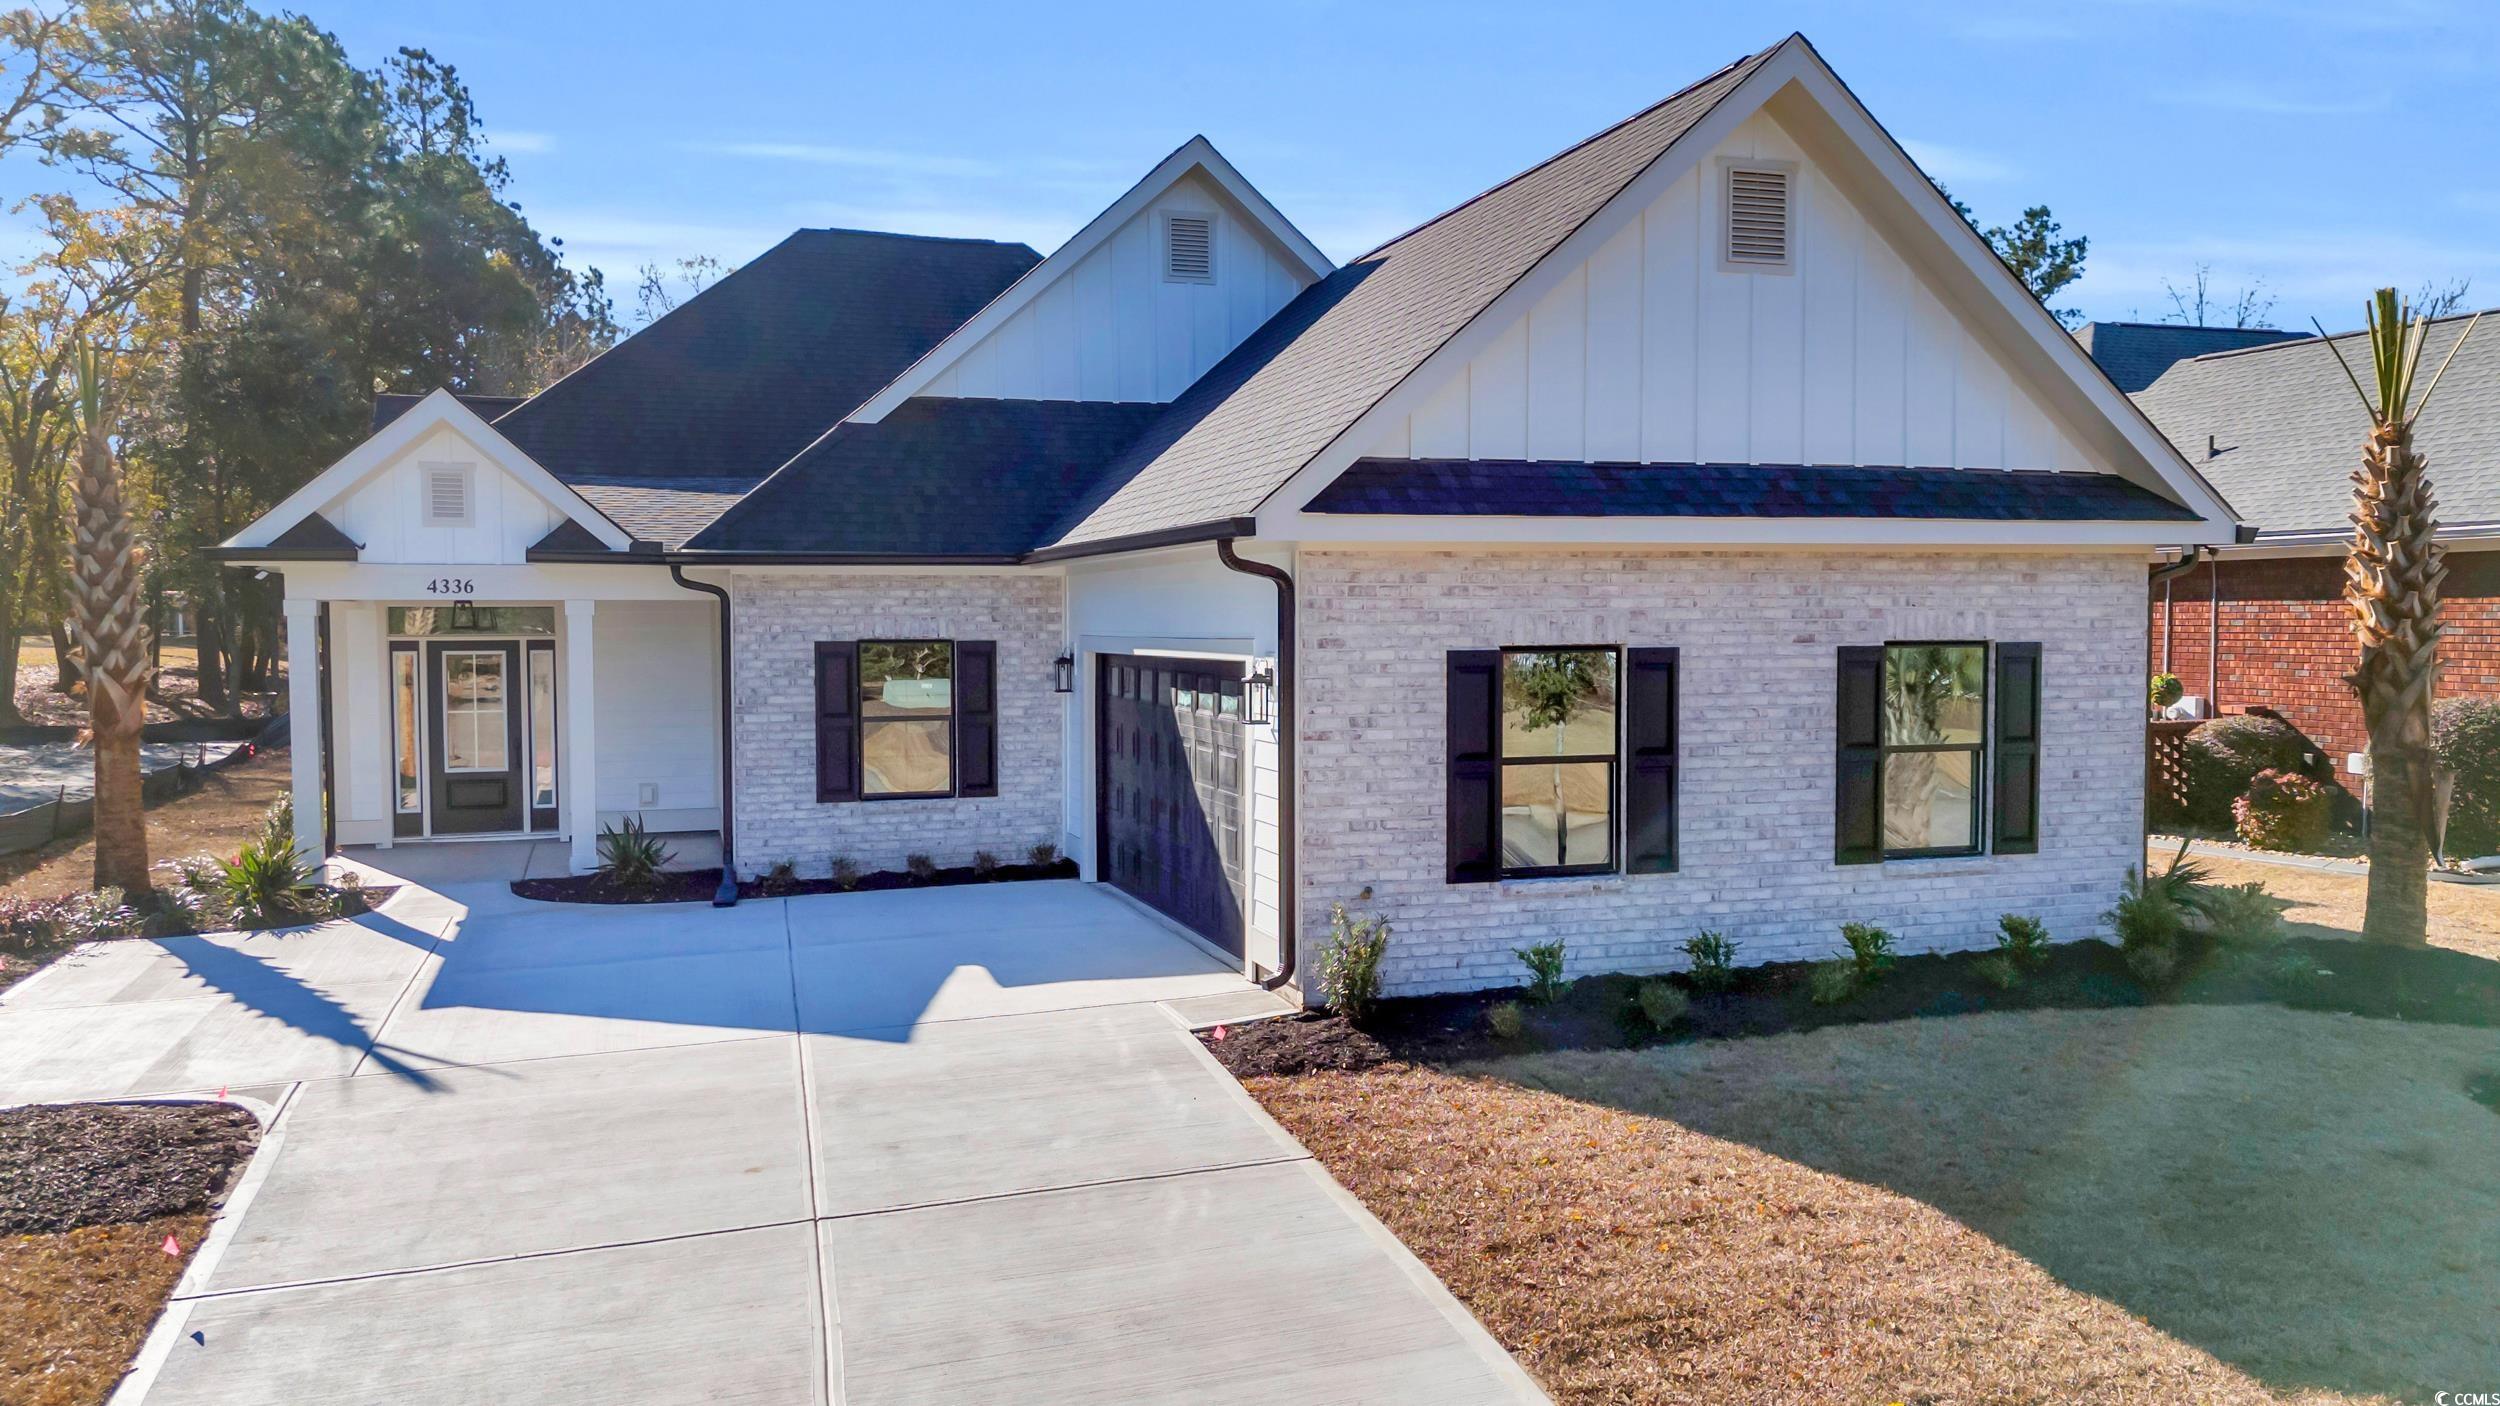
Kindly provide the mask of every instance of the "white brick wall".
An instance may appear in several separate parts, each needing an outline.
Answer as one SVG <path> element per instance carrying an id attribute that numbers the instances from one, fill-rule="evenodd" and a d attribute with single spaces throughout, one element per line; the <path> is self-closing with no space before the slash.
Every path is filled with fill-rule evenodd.
<path id="1" fill-rule="evenodd" d="M 1512 948 L 1561 937 L 1574 974 L 1680 968 L 1678 944 L 1700 926 L 1725 930 L 1748 962 L 1834 955 L 1845 919 L 1881 923 L 1911 951 L 1986 945 L 2004 911 L 2038 914 L 2061 941 L 2090 935 L 2140 849 L 2145 651 L 2141 555 L 1545 550 L 1308 550 L 1300 556 L 1302 735 L 1301 869 L 1304 967 L 1316 971 L 1329 902 L 1373 887 L 1372 905 L 1397 925 L 1383 983 L 1398 995 L 1512 984 L 1523 975 Z M 1681 869 L 1677 874 L 1452 886 L 1445 883 L 1444 656 L 1449 649 L 1595 642 L 1680 646 Z M 2042 842 L 2037 854 L 1837 867 L 1832 856 L 1836 647 L 1889 640 L 1982 639 L 2043 643 Z"/>
<path id="2" fill-rule="evenodd" d="M 908 854 L 926 853 L 942 866 L 966 865 L 980 849 L 1020 863 L 1034 844 L 1056 841 L 1061 831 L 1062 697 L 1052 690 L 1052 667 L 1063 642 L 1064 582 L 1045 574 L 741 575 L 733 577 L 735 818 L 738 868 L 749 877 L 783 859 L 796 860 L 803 875 L 820 876 L 834 857 L 846 856 L 868 871 L 901 869 Z M 994 798 L 905 800 L 820 804 L 815 800 L 813 646 L 817 641 L 914 638 L 986 639 L 998 642 L 999 794 Z"/>

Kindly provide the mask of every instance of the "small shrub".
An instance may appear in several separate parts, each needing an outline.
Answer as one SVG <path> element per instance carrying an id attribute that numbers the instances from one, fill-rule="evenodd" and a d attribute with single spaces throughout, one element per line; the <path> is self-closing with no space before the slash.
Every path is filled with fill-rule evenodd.
<path id="1" fill-rule="evenodd" d="M 1351 1022 L 1359 1023 L 1379 998 L 1379 971 L 1392 931 L 1391 925 L 1376 914 L 1351 914 L 1341 902 L 1331 904 L 1331 942 L 1322 959 L 1320 988 L 1324 1004 Z"/>
<path id="2" fill-rule="evenodd" d="M 1526 1021 L 1524 1009 L 1516 1001 L 1505 1001 L 1490 1007 L 1486 1013 L 1488 1027 L 1496 1038 L 1507 1041 L 1517 1040 L 1524 1033 Z"/>
<path id="3" fill-rule="evenodd" d="M 2232 802 L 2235 831 L 2244 842 L 2261 849 L 2308 852 L 2322 848 L 2331 827 L 2334 791 L 2324 783 L 2296 774 L 2268 770 L 2259 773 L 2250 781 L 2247 792 Z"/>
<path id="4" fill-rule="evenodd" d="M 1808 988 L 1810 999 L 1817 1005 L 1830 1005 L 1842 1003 L 1854 997 L 1860 991 L 1860 976 L 1858 966 L 1850 959 L 1832 959 L 1816 963 L 1809 971 Z"/>
<path id="5" fill-rule="evenodd" d="M 2165 709 L 2179 702 L 2184 695 L 2184 684 L 2175 674 L 2157 673 L 2150 677 L 2148 691 L 2148 702 L 2153 710 Z"/>
<path id="6" fill-rule="evenodd" d="M 597 844 L 601 862 L 599 870 L 613 887 L 632 892 L 646 892 L 656 887 L 661 873 L 676 856 L 658 838 L 647 831 L 639 815 L 626 817 L 621 827 L 603 827 Z"/>
<path id="7" fill-rule="evenodd" d="M 2178 958 L 2175 946 L 2168 942 L 2127 947 L 2124 952 L 2124 960 L 2130 971 L 2146 987 L 2159 987 L 2167 984 L 2178 969 Z"/>
<path id="8" fill-rule="evenodd" d="M 1733 985 L 1738 944 L 1719 931 L 1704 929 L 1684 941 L 1682 949 L 1690 964 L 1689 979 L 1697 990 L 1710 993 L 1724 992 Z"/>
<path id="9" fill-rule="evenodd" d="M 1055 844 L 1045 842 L 1031 847 L 1028 856 L 1029 863 L 1035 868 L 1048 868 L 1059 862 L 1059 850 Z"/>
<path id="10" fill-rule="evenodd" d="M 2261 883 L 2251 882 L 2246 884 L 2208 887 L 2197 891 L 2190 900 L 2214 938 L 2225 947 L 2252 948 L 2271 946 L 2284 936 L 2280 905 L 2269 896 Z"/>
<path id="11" fill-rule="evenodd" d="M 977 851 L 974 857 L 972 867 L 977 876 L 987 878 L 993 876 L 999 867 L 999 861 L 993 853 L 984 850 Z"/>
<path id="12" fill-rule="evenodd" d="M 295 807 L 291 792 L 281 795 L 266 811 L 256 836 L 266 848 L 282 845 L 292 848 L 294 844 Z"/>
<path id="13" fill-rule="evenodd" d="M 2500 852 L 2500 698 L 2453 698 L 2436 701 L 2432 714 L 2432 747 L 2437 767 L 2455 776 L 2441 849 L 2448 856 L 2463 858 Z"/>
<path id="14" fill-rule="evenodd" d="M 2284 947 L 2267 959 L 2267 977 L 2276 988 L 2289 992 L 2297 992 L 2319 984 L 2333 974 L 2319 967 L 2309 954 L 2295 947 Z"/>
<path id="15" fill-rule="evenodd" d="M 837 856 L 830 863 L 830 879 L 841 891 L 849 891 L 856 888 L 862 877 L 862 872 L 857 862 L 846 856 Z"/>
<path id="16" fill-rule="evenodd" d="M 1852 922 L 1842 924 L 1842 936 L 1850 951 L 1850 961 L 1862 983 L 1871 986 L 1889 972 L 1895 963 L 1896 939 L 1888 931 L 1874 925 Z"/>
<path id="17" fill-rule="evenodd" d="M 2130 952 L 2143 949 L 2174 947 L 2185 928 L 2186 899 L 2193 887 L 2204 880 L 2207 872 L 2187 859 L 2184 843 L 2168 869 L 2158 877 L 2129 868 L 2118 901 L 2101 915 L 2118 937 L 2122 948 Z"/>
<path id="18" fill-rule="evenodd" d="M 799 883 L 794 859 L 783 859 L 770 866 L 757 880 L 758 891 L 767 896 L 777 896 L 795 892 Z"/>
<path id="19" fill-rule="evenodd" d="M 1643 1016 L 1654 1029 L 1663 1032 L 1682 1022 L 1690 1011 L 1690 997 L 1679 987 L 1668 981 L 1653 979 L 1642 983 L 1637 989 L 1636 999 Z"/>
<path id="20" fill-rule="evenodd" d="M 1973 964 L 1973 969 L 1980 978 L 2000 990 L 2011 990 L 2023 981 L 2023 968 L 2004 950 L 1980 956 Z"/>
<path id="21" fill-rule="evenodd" d="M 234 860 L 221 864 L 219 881 L 221 896 L 239 923 L 265 925 L 288 916 L 308 916 L 313 877 L 290 833 L 280 840 L 266 830 L 243 844 Z"/>
<path id="22" fill-rule="evenodd" d="M 2297 729 L 2277 719 L 2254 715 L 2234 715 L 2210 720 L 2189 733 L 2183 746 L 2187 819 L 2201 826 L 2218 830 L 2232 823 L 2233 802 L 2246 793 L 2253 778 L 2262 771 L 2279 771 L 2325 782 L 2333 776 L 2326 760 Z"/>
<path id="23" fill-rule="evenodd" d="M 1565 943 L 1560 939 L 1513 950 L 1515 954 L 1528 969 L 1530 978 L 1527 985 L 1531 998 L 1540 1004 L 1551 1004 L 1568 991 L 1570 984 L 1563 976 L 1565 964 Z"/>
<path id="24" fill-rule="evenodd" d="M 119 889 L 108 889 L 43 900 L 0 895 L 0 952 L 30 956 L 82 941 L 138 933 L 144 926 L 141 915 L 125 903 Z"/>
<path id="25" fill-rule="evenodd" d="M 906 857 L 906 868 L 911 877 L 917 881 L 925 882 L 933 878 L 938 870 L 932 857 L 926 854 L 914 853 Z"/>
<path id="26" fill-rule="evenodd" d="M 2011 913 L 2001 915 L 1996 953 L 2018 972 L 2036 969 L 2047 960 L 2050 938 L 2045 924 L 2036 917 Z"/>

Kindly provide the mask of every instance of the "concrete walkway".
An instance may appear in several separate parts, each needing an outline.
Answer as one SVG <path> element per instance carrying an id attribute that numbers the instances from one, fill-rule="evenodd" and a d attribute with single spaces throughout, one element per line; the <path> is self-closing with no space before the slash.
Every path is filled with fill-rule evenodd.
<path id="1" fill-rule="evenodd" d="M 509 894 L 531 846 L 398 851 L 396 868 L 430 870 L 372 917 L 287 933 L 111 943 L 80 951 L 0 998 L 0 1103 L 226 1091 L 275 1111 L 266 1144 L 182 1283 L 118 1403 L 476 1403 L 1511 1402 L 1544 1398 L 1421 1265 L 1246 1097 L 1186 1031 L 1189 1019 L 1270 1009 L 1274 1000 L 1125 900 L 1073 882 L 630 909 L 534 905 Z"/>

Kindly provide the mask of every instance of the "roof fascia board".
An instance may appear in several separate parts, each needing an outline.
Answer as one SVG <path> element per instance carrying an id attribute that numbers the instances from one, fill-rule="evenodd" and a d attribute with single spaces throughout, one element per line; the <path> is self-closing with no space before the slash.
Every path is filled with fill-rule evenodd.
<path id="1" fill-rule="evenodd" d="M 1606 242 L 1624 228 L 1708 152 L 1716 148 L 1797 72 L 1803 39 L 1792 35 L 1774 54 L 1721 99 L 1630 182 L 1380 398 L 1259 506 L 1257 516 L 1269 535 L 1293 536 L 1272 514 L 1298 514 L 1304 506 L 1358 458 L 1384 427 L 1411 413 L 1451 375 L 1459 371 Z"/>
<path id="2" fill-rule="evenodd" d="M 1295 514 L 1260 524 L 1272 536 L 1305 544 L 1446 544 L 1790 546 L 1879 548 L 2125 546 L 2151 551 L 2164 546 L 2219 544 L 2230 541 L 2230 525 L 2168 521 L 2123 521 L 1708 517 L 1578 518 L 1426 515 Z"/>
<path id="3" fill-rule="evenodd" d="M 628 550 L 631 536 L 573 489 L 534 461 L 448 391 L 438 388 L 289 496 L 277 506 L 220 545 L 230 549 L 264 549 L 279 536 L 375 472 L 437 427 L 447 427 L 468 441 L 498 468 L 525 484 L 616 551 Z"/>
<path id="4" fill-rule="evenodd" d="M 1084 227 L 845 418 L 871 424 L 884 418 L 1035 298 L 1193 169 L 1204 170 L 1218 187 L 1251 215 L 1266 235 L 1303 266 L 1309 280 L 1316 281 L 1333 271 L 1333 264 L 1261 194 L 1201 134 L 1171 153 Z"/>

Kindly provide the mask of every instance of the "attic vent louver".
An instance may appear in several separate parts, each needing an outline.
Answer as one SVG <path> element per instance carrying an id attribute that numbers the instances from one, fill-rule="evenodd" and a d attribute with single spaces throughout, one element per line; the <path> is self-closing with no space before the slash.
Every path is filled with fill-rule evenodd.
<path id="1" fill-rule="evenodd" d="M 423 468 L 423 515 L 426 525 L 452 527 L 471 525 L 471 466 L 464 464 L 425 464 Z"/>
<path id="2" fill-rule="evenodd" d="M 1791 244 L 1791 175 L 1787 169 L 1730 165 L 1726 170 L 1727 245 L 1725 257 L 1730 264 L 1762 268 L 1780 268 L 1789 265 Z"/>
<path id="3" fill-rule="evenodd" d="M 1170 214 L 1165 217 L 1165 279 L 1173 282 L 1214 283 L 1213 216 L 1197 214 Z"/>

